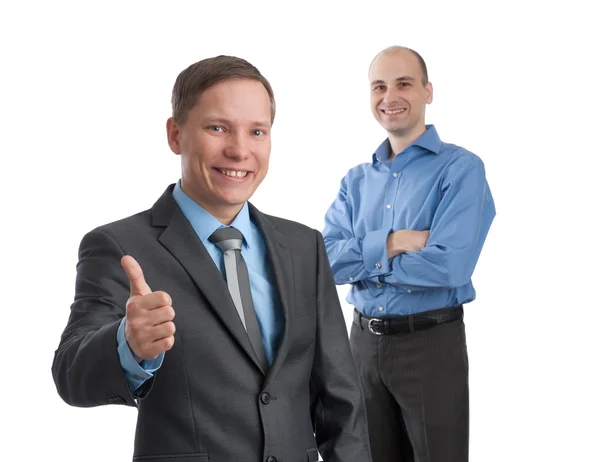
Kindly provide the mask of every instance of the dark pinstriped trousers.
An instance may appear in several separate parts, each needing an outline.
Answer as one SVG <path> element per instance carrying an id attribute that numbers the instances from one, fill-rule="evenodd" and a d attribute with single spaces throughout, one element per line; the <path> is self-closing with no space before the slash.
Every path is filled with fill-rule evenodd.
<path id="1" fill-rule="evenodd" d="M 350 342 L 364 392 L 373 462 L 468 462 L 469 422 L 468 361 L 464 323 L 460 319 L 425 330 L 403 334 L 387 335 L 375 335 L 354 321 L 351 329 Z"/>

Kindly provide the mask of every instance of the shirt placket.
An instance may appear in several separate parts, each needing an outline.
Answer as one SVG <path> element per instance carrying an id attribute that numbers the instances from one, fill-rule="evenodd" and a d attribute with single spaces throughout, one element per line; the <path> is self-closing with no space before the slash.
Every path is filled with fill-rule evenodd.
<path id="1" fill-rule="evenodd" d="M 383 212 L 382 227 L 385 229 L 389 229 L 391 233 L 396 230 L 394 225 L 394 221 L 396 204 L 396 198 L 399 185 L 399 181 L 401 174 L 398 170 L 396 163 L 392 163 L 389 168 L 386 168 L 387 172 L 387 178 L 385 186 L 384 203 L 382 204 Z M 389 291 L 384 291 L 383 299 L 377 306 L 377 313 L 381 315 L 385 315 L 387 311 L 389 303 L 390 295 Z M 376 282 L 376 288 L 380 290 L 384 289 L 381 282 Z"/>

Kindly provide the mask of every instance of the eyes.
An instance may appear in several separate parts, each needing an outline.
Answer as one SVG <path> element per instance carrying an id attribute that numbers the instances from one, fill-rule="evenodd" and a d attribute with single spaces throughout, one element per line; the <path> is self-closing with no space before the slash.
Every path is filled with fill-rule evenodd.
<path id="1" fill-rule="evenodd" d="M 378 92 L 386 91 L 387 89 L 388 88 L 384 85 L 377 85 L 373 87 L 373 91 Z M 411 86 L 411 83 L 409 82 L 398 82 L 397 85 L 398 88 L 407 88 Z"/>
<path id="2" fill-rule="evenodd" d="M 253 137 L 259 137 L 267 135 L 267 131 L 263 129 L 252 129 L 249 134 Z M 217 133 L 224 133 L 227 131 L 223 126 L 215 125 L 211 125 L 207 127 L 208 130 Z"/>

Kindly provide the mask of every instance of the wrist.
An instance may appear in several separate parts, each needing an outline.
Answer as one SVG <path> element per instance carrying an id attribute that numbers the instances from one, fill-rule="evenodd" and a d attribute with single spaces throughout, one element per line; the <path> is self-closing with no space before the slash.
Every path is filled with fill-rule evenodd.
<path id="1" fill-rule="evenodd" d="M 131 353 L 135 361 L 139 364 L 143 361 L 143 358 L 140 358 L 135 352 L 131 342 L 130 343 L 130 338 L 127 326 L 126 320 L 124 321 L 125 325 L 125 333 L 125 341 L 127 345 L 127 346 Z"/>
<path id="2" fill-rule="evenodd" d="M 388 257 L 390 259 L 400 254 L 405 252 L 406 250 L 403 245 L 402 236 L 402 231 L 396 231 L 389 234 L 387 239 Z"/>

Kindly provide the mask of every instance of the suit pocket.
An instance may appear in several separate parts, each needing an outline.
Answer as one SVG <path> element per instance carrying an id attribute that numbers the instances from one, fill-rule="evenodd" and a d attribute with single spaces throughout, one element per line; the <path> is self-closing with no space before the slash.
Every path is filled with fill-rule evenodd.
<path id="1" fill-rule="evenodd" d="M 193 454 L 178 454 L 156 455 L 151 455 L 135 456 L 133 459 L 134 462 L 208 462 L 209 458 L 207 453 L 197 453 Z"/>
<path id="2" fill-rule="evenodd" d="M 310 297 L 304 297 L 296 299 L 295 315 L 294 317 L 298 319 L 303 318 L 310 315 L 314 316 L 316 312 L 316 308 L 317 300 L 315 295 Z"/>
<path id="3" fill-rule="evenodd" d="M 319 460 L 318 450 L 315 448 L 314 448 L 306 451 L 307 455 L 307 461 L 310 462 L 318 462 Z"/>

